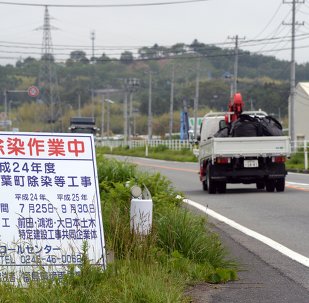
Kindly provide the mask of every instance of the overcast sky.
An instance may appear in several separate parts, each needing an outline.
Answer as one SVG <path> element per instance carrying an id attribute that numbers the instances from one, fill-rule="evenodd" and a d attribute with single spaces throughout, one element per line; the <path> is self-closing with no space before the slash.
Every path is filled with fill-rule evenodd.
<path id="1" fill-rule="evenodd" d="M 157 5 L 95 8 L 53 7 L 54 4 L 82 5 L 111 4 L 115 5 L 130 4 L 143 4 L 177 2 L 176 0 L 49 0 L 13 0 L 6 3 L 22 3 L 52 5 L 48 7 L 51 18 L 51 24 L 58 29 L 52 31 L 52 41 L 56 60 L 63 61 L 68 58 L 68 53 L 74 49 L 82 49 L 91 57 L 91 31 L 95 31 L 95 55 L 100 56 L 103 52 L 109 55 L 127 50 L 131 51 L 141 46 L 151 46 L 156 43 L 163 46 L 170 46 L 177 43 L 183 43 L 190 44 L 195 39 L 206 44 L 217 44 L 226 47 L 233 47 L 234 41 L 227 38 L 237 35 L 245 40 L 240 39 L 240 48 L 254 52 L 275 56 L 280 59 L 290 60 L 290 44 L 291 26 L 282 24 L 291 22 L 292 10 L 292 4 L 283 4 L 281 0 L 209 0 L 168 5 Z M 35 29 L 43 25 L 44 19 L 44 6 L 28 6 L 8 5 L 0 1 L 0 64 L 13 63 L 19 57 L 24 58 L 31 56 L 39 59 L 44 31 Z M 309 62 L 309 25 L 307 21 L 309 17 L 309 1 L 297 5 L 297 11 L 296 20 L 300 23 L 304 21 L 304 25 L 297 25 L 296 60 L 299 64 Z M 15 44 L 20 48 L 13 48 Z"/>

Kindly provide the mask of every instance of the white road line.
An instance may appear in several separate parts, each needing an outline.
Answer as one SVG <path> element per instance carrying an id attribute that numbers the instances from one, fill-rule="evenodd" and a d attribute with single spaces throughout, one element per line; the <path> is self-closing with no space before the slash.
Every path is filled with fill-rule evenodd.
<path id="1" fill-rule="evenodd" d="M 306 257 L 292 250 L 273 240 L 256 232 L 241 225 L 232 220 L 225 217 L 194 201 L 187 199 L 182 200 L 187 204 L 192 206 L 196 208 L 214 218 L 220 221 L 225 223 L 230 226 L 251 237 L 261 242 L 278 251 L 284 255 L 290 258 L 307 267 L 309 267 L 309 258 Z"/>

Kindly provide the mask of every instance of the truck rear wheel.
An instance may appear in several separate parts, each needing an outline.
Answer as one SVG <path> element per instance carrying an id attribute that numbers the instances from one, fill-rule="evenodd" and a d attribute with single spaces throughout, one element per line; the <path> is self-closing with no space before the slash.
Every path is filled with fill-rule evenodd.
<path id="1" fill-rule="evenodd" d="M 266 183 L 266 191 L 269 192 L 274 192 L 275 188 L 275 181 L 271 179 L 269 180 L 267 180 Z"/>
<path id="2" fill-rule="evenodd" d="M 275 187 L 277 192 L 283 192 L 285 189 L 285 178 L 280 178 L 276 179 L 275 183 Z"/>
<path id="3" fill-rule="evenodd" d="M 219 182 L 218 181 L 217 186 L 218 193 L 225 193 L 226 191 L 226 182 Z"/>
<path id="4" fill-rule="evenodd" d="M 206 191 L 208 190 L 207 183 L 207 181 L 205 180 L 203 181 L 202 182 L 203 190 Z"/>
<path id="5" fill-rule="evenodd" d="M 256 183 L 256 187 L 259 191 L 260 190 L 265 188 L 265 185 L 264 181 L 257 181 Z"/>
<path id="6" fill-rule="evenodd" d="M 208 189 L 208 193 L 211 194 L 215 194 L 217 189 L 216 182 L 210 178 L 211 170 L 211 165 L 210 163 L 207 167 L 206 180 L 206 184 Z"/>

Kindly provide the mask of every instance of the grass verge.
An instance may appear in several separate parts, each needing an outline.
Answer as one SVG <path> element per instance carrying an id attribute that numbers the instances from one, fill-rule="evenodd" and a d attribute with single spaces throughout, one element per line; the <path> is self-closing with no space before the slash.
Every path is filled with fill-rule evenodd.
<path id="1" fill-rule="evenodd" d="M 167 147 L 163 145 L 160 145 L 156 147 L 148 147 L 148 157 L 150 158 L 162 160 L 166 160 L 186 162 L 197 162 L 197 157 L 193 154 L 191 149 L 172 150 Z M 146 157 L 145 147 L 139 147 L 130 149 L 127 145 L 127 147 L 117 147 L 112 149 L 112 150 L 108 147 L 100 147 L 99 149 L 103 152 L 107 154 L 123 155 L 139 157 Z"/>
<path id="2" fill-rule="evenodd" d="M 198 158 L 194 155 L 190 149 L 174 150 L 168 149 L 165 145 L 161 145 L 154 148 L 149 148 L 148 157 L 150 158 L 164 160 L 184 162 L 198 162 Z M 141 157 L 145 157 L 145 147 L 140 147 L 132 149 L 128 147 L 122 148 L 124 147 L 119 147 L 111 149 L 107 147 L 101 147 L 102 152 L 109 154 L 121 155 Z M 305 170 L 304 157 L 304 150 L 300 148 L 297 152 L 292 154 L 290 159 L 286 162 L 286 166 L 287 170 L 303 172 Z"/>
<path id="3" fill-rule="evenodd" d="M 73 267 L 63 279 L 41 282 L 33 282 L 27 288 L 17 287 L 4 283 L 0 284 L 0 302 L 51 303 L 56 302 L 71 303 L 106 303 L 157 303 L 176 302 L 185 303 L 191 300 L 183 294 L 188 283 L 204 281 L 215 283 L 225 282 L 236 279 L 236 266 L 234 262 L 230 261 L 216 234 L 207 230 L 205 217 L 198 217 L 181 207 L 182 201 L 176 197 L 179 193 L 175 192 L 168 180 L 159 174 L 149 174 L 138 172 L 133 165 L 104 158 L 103 154 L 99 150 L 97 158 L 99 181 L 106 245 L 108 252 L 113 252 L 114 259 L 104 271 L 90 264 L 87 258 L 87 250 L 85 246 L 82 262 L 80 266 L 80 275 L 76 275 Z M 130 192 L 126 184 L 128 180 L 133 185 L 147 186 L 152 195 L 154 206 L 152 232 L 144 237 L 130 232 Z"/>

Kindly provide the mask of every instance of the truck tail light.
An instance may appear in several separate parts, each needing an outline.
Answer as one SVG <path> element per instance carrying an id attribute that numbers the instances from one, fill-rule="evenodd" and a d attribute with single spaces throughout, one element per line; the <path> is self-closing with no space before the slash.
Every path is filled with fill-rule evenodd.
<path id="1" fill-rule="evenodd" d="M 205 176 L 205 171 L 201 165 L 200 170 L 200 174 L 201 178 L 203 176 Z"/>
<path id="2" fill-rule="evenodd" d="M 227 164 L 231 163 L 231 158 L 229 157 L 217 157 L 216 159 L 216 163 L 219 164 Z"/>
<path id="3" fill-rule="evenodd" d="M 200 178 L 201 178 L 206 175 L 206 164 L 205 160 L 202 164 L 201 162 L 200 169 Z"/>
<path id="4" fill-rule="evenodd" d="M 275 163 L 284 163 L 286 161 L 286 157 L 284 156 L 274 156 L 276 157 L 272 157 L 272 162 Z"/>

